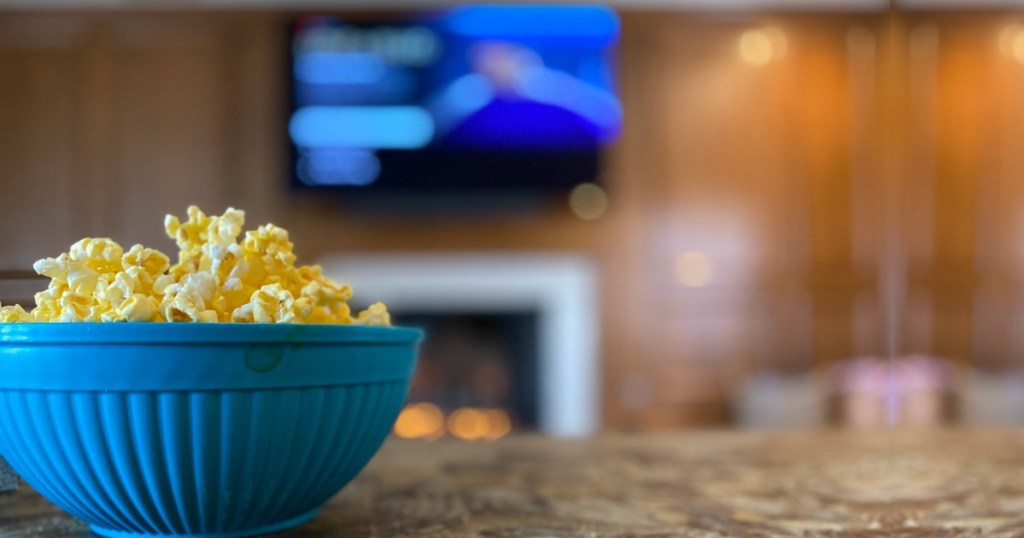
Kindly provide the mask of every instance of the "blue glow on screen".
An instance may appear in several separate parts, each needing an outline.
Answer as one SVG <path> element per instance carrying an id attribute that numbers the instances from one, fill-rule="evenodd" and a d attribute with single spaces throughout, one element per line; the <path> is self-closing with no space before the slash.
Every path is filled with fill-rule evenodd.
<path id="1" fill-rule="evenodd" d="M 428 144 L 433 136 L 433 119 L 422 107 L 410 106 L 378 106 L 344 107 L 311 106 L 299 109 L 292 116 L 289 128 L 292 140 L 301 147 L 339 147 L 393 149 L 418 149 Z"/>
<path id="2" fill-rule="evenodd" d="M 609 141 L 617 135 L 622 116 L 622 110 L 618 99 L 610 93 L 597 90 L 594 86 L 580 83 L 578 79 L 561 72 L 549 70 L 542 72 L 535 72 L 524 78 L 522 85 L 522 94 L 539 102 L 559 107 L 577 114 L 592 124 L 595 138 L 603 142 Z"/>
<path id="3" fill-rule="evenodd" d="M 604 43 L 614 41 L 619 33 L 619 20 L 614 10 L 599 6 L 563 6 L 543 5 L 527 6 L 505 5 L 478 5 L 456 8 L 451 11 L 446 23 L 451 32 L 478 39 L 504 39 L 547 38 Z"/>
<path id="4" fill-rule="evenodd" d="M 372 84 L 382 79 L 388 68 L 386 64 L 380 56 L 372 53 L 354 52 L 335 53 L 325 52 L 310 52 L 297 57 L 294 63 L 294 72 L 296 79 L 302 82 L 316 84 Z"/>
<path id="5" fill-rule="evenodd" d="M 472 5 L 385 24 L 351 24 L 331 16 L 302 19 L 294 28 L 292 76 L 294 107 L 288 130 L 296 151 L 296 174 L 304 184 L 361 185 L 373 183 L 388 166 L 388 157 L 380 151 L 473 150 L 483 149 L 506 152 L 557 151 L 594 151 L 615 141 L 621 133 L 623 111 L 615 90 L 613 55 L 621 27 L 616 13 L 607 7 L 583 5 Z"/>
<path id="6" fill-rule="evenodd" d="M 363 186 L 373 183 L 377 178 L 380 172 L 380 161 L 371 150 L 339 147 L 327 147 L 303 151 L 299 158 L 297 166 L 297 173 L 301 182 L 311 185 L 340 185 Z"/>

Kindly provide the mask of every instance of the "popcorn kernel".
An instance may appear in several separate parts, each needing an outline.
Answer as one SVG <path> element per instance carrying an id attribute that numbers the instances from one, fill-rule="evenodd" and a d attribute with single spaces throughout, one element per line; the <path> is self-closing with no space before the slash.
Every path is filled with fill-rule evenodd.
<path id="1" fill-rule="evenodd" d="M 244 211 L 228 208 L 222 216 L 208 216 L 195 206 L 189 206 L 186 222 L 173 215 L 166 215 L 163 228 L 179 249 L 177 264 L 160 251 L 135 244 L 126 251 L 110 238 L 85 238 L 72 245 L 67 253 L 37 261 L 33 266 L 36 272 L 51 279 L 47 289 L 35 294 L 36 307 L 28 312 L 18 305 L 0 306 L 0 323 L 101 321 L 106 322 L 185 322 L 298 323 L 390 325 L 390 317 L 384 305 L 377 302 L 353 318 L 348 302 L 353 295 L 350 286 L 337 284 L 324 276 L 319 265 L 295 267 L 296 257 L 287 231 L 270 223 L 243 233 Z"/>

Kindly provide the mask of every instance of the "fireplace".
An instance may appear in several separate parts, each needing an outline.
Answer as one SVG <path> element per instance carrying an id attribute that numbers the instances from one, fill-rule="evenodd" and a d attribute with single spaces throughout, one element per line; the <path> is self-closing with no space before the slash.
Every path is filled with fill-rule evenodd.
<path id="1" fill-rule="evenodd" d="M 598 316 L 596 294 L 596 272 L 590 259 L 581 255 L 483 253 L 479 254 L 389 254 L 332 256 L 320 261 L 327 276 L 351 284 L 356 292 L 355 301 L 380 300 L 388 304 L 398 323 L 424 327 L 428 334 L 406 412 L 418 419 L 408 424 L 419 437 L 433 438 L 447 433 L 469 439 L 496 439 L 506 428 L 536 429 L 553 436 L 586 436 L 599 429 Z M 439 425 L 431 432 L 424 424 Z"/>
<path id="2" fill-rule="evenodd" d="M 439 424 L 437 414 L 432 418 L 410 409 L 411 418 L 404 422 L 401 416 L 395 430 L 402 437 L 436 437 L 445 430 L 456 437 L 471 440 L 480 438 L 497 439 L 516 429 L 536 429 L 538 423 L 537 414 L 537 313 L 529 311 L 494 313 L 393 313 L 397 323 L 423 328 L 426 334 L 421 350 L 418 368 L 410 389 L 409 402 L 431 403 L 448 418 L 446 425 Z M 459 409 L 479 411 L 475 422 L 453 420 Z"/>

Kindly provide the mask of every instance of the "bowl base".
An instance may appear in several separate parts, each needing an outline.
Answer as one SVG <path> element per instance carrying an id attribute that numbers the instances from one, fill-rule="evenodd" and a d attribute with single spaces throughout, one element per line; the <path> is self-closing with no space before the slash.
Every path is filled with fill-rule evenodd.
<path id="1" fill-rule="evenodd" d="M 278 532 L 303 524 L 313 519 L 318 514 L 319 508 L 286 520 L 263 526 L 236 531 L 216 533 L 184 534 L 156 534 L 129 532 L 109 529 L 100 526 L 90 525 L 91 531 L 100 536 L 110 538 L 243 538 Z"/>

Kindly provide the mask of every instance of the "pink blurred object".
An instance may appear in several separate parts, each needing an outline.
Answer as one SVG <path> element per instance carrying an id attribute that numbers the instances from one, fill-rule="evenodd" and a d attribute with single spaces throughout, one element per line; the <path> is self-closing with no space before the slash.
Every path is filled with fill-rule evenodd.
<path id="1" fill-rule="evenodd" d="M 829 388 L 830 414 L 833 420 L 843 426 L 858 428 L 867 428 L 884 426 L 887 422 L 887 399 L 890 371 L 889 365 L 886 361 L 873 357 L 863 357 L 841 361 L 831 366 L 827 376 Z"/>
<path id="2" fill-rule="evenodd" d="M 833 406 L 832 416 L 841 425 L 860 428 L 896 426 L 937 426 L 951 421 L 953 416 L 955 369 L 947 360 L 921 355 L 911 355 L 890 360 L 873 357 L 865 357 L 846 360 L 832 366 L 828 375 Z"/>

